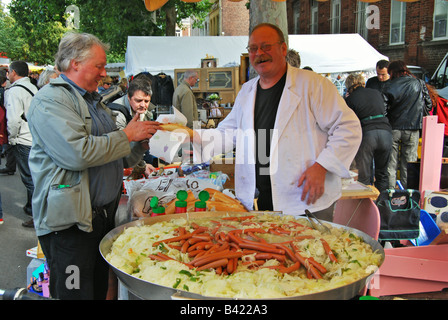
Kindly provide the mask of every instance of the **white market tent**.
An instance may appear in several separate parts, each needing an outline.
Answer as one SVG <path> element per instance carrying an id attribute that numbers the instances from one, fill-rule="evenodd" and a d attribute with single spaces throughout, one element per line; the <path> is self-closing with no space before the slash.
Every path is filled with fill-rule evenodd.
<path id="1" fill-rule="evenodd" d="M 128 37 L 125 68 L 126 77 L 145 71 L 154 74 L 161 72 L 174 76 L 174 69 L 193 68 L 200 68 L 202 59 L 211 56 L 218 59 L 218 67 L 234 65 L 239 65 L 241 54 L 247 52 L 248 36 L 211 36 L 199 37 Z M 299 52 L 302 60 L 302 67 L 309 66 L 319 73 L 342 73 L 360 71 L 375 70 L 376 62 L 381 59 L 388 59 L 376 50 L 358 34 L 324 34 L 320 35 L 289 35 L 289 47 Z"/>

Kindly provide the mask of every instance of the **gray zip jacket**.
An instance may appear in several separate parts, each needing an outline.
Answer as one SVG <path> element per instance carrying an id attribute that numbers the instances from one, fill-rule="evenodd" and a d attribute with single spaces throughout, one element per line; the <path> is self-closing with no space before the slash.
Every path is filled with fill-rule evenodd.
<path id="1" fill-rule="evenodd" d="M 89 179 L 88 168 L 98 166 L 124 157 L 128 166 L 133 166 L 140 160 L 145 149 L 138 143 L 130 144 L 125 133 L 119 129 L 101 136 L 91 136 L 92 121 L 86 102 L 76 89 L 60 77 L 53 80 L 36 94 L 31 104 L 27 117 L 33 140 L 29 158 L 29 163 L 35 187 L 33 198 L 33 216 L 37 236 L 42 236 L 51 232 L 63 230 L 76 224 L 80 230 L 88 232 L 92 231 L 92 209 L 89 188 Z M 112 117 L 112 112 L 101 104 L 108 112 Z"/>

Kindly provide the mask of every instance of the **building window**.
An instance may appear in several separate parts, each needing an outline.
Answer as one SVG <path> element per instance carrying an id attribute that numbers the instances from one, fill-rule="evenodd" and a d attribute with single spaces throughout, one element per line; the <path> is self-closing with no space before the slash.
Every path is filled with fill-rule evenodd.
<path id="1" fill-rule="evenodd" d="M 366 19 L 367 13 L 366 9 L 368 5 L 368 3 L 358 1 L 357 4 L 357 10 L 355 11 L 356 19 L 356 32 L 361 35 L 364 39 L 367 39 L 368 34 L 368 30 L 366 26 Z"/>
<path id="2" fill-rule="evenodd" d="M 335 34 L 340 33 L 341 15 L 341 0 L 332 0 L 331 3 L 331 16 L 330 20 L 331 28 L 331 33 Z"/>
<path id="3" fill-rule="evenodd" d="M 395 0 L 391 0 L 391 17 L 390 40 L 390 44 L 403 44 L 405 41 L 405 32 L 406 10 L 406 3 Z"/>
<path id="4" fill-rule="evenodd" d="M 294 34 L 299 34 L 300 30 L 300 1 L 298 0 L 294 2 L 293 7 L 293 16 L 294 22 L 293 20 L 294 26 Z"/>
<path id="5" fill-rule="evenodd" d="M 441 39 L 448 38 L 447 22 L 448 18 L 448 1 L 442 0 L 436 0 L 435 2 L 434 13 L 434 19 L 433 38 L 436 39 Z"/>
<path id="6" fill-rule="evenodd" d="M 313 34 L 317 34 L 318 32 L 318 2 L 315 0 L 311 0 L 311 16 L 310 33 Z"/>

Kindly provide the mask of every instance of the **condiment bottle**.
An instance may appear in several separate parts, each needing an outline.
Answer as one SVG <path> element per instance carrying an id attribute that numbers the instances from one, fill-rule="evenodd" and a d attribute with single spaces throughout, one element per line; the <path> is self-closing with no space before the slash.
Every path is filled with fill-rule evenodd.
<path id="1" fill-rule="evenodd" d="M 175 213 L 186 213 L 187 211 L 187 203 L 186 199 L 188 198 L 188 193 L 184 190 L 179 190 L 176 195 L 178 200 L 178 201 L 175 202 Z"/>
<path id="2" fill-rule="evenodd" d="M 195 204 L 195 212 L 205 211 L 207 210 L 206 205 L 206 201 L 209 200 L 210 196 L 208 192 L 204 190 L 198 194 L 199 201 L 196 201 Z"/>
<path id="3" fill-rule="evenodd" d="M 155 196 L 151 199 L 150 204 L 150 205 L 152 209 L 151 217 L 153 217 L 161 215 L 165 215 L 165 209 L 163 206 L 159 206 L 158 203 L 158 197 L 155 197 Z"/>

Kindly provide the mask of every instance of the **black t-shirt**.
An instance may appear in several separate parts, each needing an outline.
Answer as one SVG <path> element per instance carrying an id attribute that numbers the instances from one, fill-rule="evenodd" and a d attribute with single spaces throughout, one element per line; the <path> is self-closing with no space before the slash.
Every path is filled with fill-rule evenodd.
<path id="1" fill-rule="evenodd" d="M 373 77 L 369 79 L 368 79 L 365 86 L 367 88 L 375 89 L 381 92 L 383 92 L 386 86 L 388 86 L 390 82 L 390 79 L 389 79 L 385 81 L 381 81 L 377 78 L 379 77 Z"/>
<path id="2" fill-rule="evenodd" d="M 258 83 L 255 105 L 254 116 L 254 125 L 256 140 L 256 186 L 259 192 L 258 199 L 258 210 L 273 210 L 271 183 L 269 172 L 270 159 L 269 158 L 270 152 L 271 138 L 276 118 L 278 107 L 285 84 L 286 80 L 286 73 L 273 87 L 266 89 L 262 89 Z"/>

